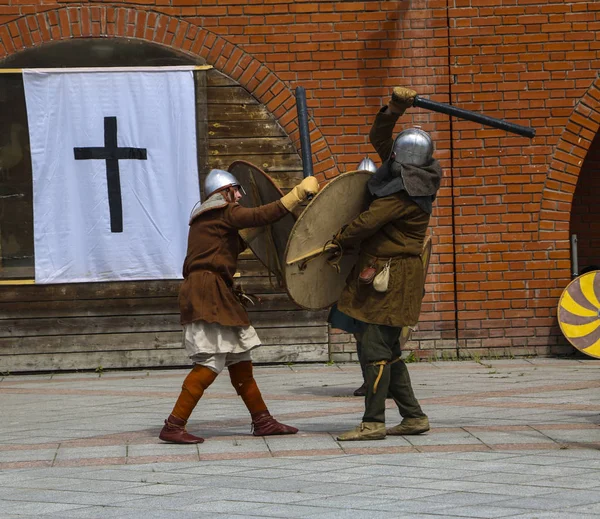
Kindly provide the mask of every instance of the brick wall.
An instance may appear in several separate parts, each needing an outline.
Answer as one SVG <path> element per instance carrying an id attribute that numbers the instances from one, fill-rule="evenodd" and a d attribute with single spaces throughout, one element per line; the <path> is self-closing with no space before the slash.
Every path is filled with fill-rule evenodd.
<path id="1" fill-rule="evenodd" d="M 532 140 L 418 109 L 410 110 L 401 122 L 420 125 L 432 133 L 445 174 L 432 222 L 434 251 L 423 315 L 413 343 L 425 355 L 438 355 L 440 350 L 500 354 L 569 352 L 556 325 L 555 310 L 558 297 L 569 280 L 569 232 L 571 203 L 581 167 L 599 125 L 600 3 L 575 0 L 515 0 L 507 3 L 494 0 L 422 0 L 353 2 L 264 0 L 139 0 L 107 2 L 0 0 L 0 57 L 54 40 L 86 36 L 123 36 L 155 42 L 198 55 L 251 91 L 276 117 L 297 144 L 293 89 L 299 83 L 307 89 L 316 174 L 322 182 L 352 168 L 367 154 L 376 157 L 368 142 L 368 129 L 374 115 L 394 85 L 410 86 L 425 96 L 537 128 L 537 137 Z"/>
<path id="2" fill-rule="evenodd" d="M 537 136 L 532 142 L 494 131 L 479 129 L 461 122 L 454 125 L 455 217 L 459 335 L 471 347 L 512 347 L 514 353 L 547 352 L 547 346 L 562 342 L 555 318 L 556 300 L 569 280 L 569 252 L 568 227 L 570 204 L 580 165 L 598 125 L 596 80 L 600 54 L 599 20 L 600 4 L 578 2 L 518 2 L 513 6 L 494 7 L 494 2 L 461 2 L 465 7 L 451 10 L 454 41 L 452 72 L 456 78 L 452 91 L 457 103 L 511 119 L 522 118 L 537 129 Z M 554 351 L 570 351 L 558 346 Z"/>

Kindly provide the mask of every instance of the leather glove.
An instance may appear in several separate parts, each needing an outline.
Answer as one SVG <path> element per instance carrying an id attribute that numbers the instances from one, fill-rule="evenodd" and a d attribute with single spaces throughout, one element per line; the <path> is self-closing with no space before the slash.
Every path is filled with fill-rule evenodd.
<path id="1" fill-rule="evenodd" d="M 290 212 L 302 202 L 306 200 L 309 195 L 313 195 L 317 193 L 319 189 L 318 181 L 315 177 L 311 176 L 305 178 L 288 193 L 280 199 L 285 208 Z"/>
<path id="2" fill-rule="evenodd" d="M 417 93 L 416 91 L 403 87 L 395 87 L 393 90 L 390 102 L 388 103 L 388 107 L 393 114 L 401 115 L 411 106 L 412 106 Z"/>

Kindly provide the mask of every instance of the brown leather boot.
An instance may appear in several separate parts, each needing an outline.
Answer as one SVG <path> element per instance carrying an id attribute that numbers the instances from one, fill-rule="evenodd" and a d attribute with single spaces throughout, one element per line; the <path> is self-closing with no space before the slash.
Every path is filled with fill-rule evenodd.
<path id="1" fill-rule="evenodd" d="M 270 415 L 269 411 L 264 411 L 253 415 L 252 416 L 252 431 L 254 436 L 266 436 L 277 435 L 296 434 L 299 430 L 294 427 L 279 423 L 275 418 Z"/>
<path id="2" fill-rule="evenodd" d="M 176 417 L 171 414 L 165 422 L 165 424 L 159 435 L 159 439 L 166 442 L 180 444 L 192 444 L 203 443 L 205 439 L 192 435 L 185 430 L 186 421 Z"/>
<path id="3" fill-rule="evenodd" d="M 354 394 L 352 395 L 359 397 L 363 397 L 366 395 L 367 391 L 366 387 L 366 383 L 364 383 L 352 393 Z"/>

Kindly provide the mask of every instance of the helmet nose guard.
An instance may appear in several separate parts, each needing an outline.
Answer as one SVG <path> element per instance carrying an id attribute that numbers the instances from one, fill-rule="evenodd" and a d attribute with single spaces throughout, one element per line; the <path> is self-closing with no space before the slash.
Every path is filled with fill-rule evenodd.
<path id="1" fill-rule="evenodd" d="M 399 163 L 420 166 L 424 165 L 431 161 L 434 149 L 432 140 L 429 134 L 419 128 L 410 128 L 401 132 L 395 140 L 392 151 L 392 156 L 394 161 Z"/>
<path id="2" fill-rule="evenodd" d="M 204 187 L 205 197 L 208 198 L 217 191 L 227 187 L 238 187 L 244 195 L 246 194 L 243 188 L 237 179 L 232 174 L 227 171 L 218 169 L 212 169 L 206 177 L 205 180 Z"/>

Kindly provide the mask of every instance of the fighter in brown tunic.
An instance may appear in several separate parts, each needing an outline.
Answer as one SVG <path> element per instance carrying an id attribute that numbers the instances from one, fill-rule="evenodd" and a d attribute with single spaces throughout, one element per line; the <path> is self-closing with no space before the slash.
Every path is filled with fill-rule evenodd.
<path id="1" fill-rule="evenodd" d="M 414 395 L 406 366 L 400 358 L 399 338 L 402 327 L 417 325 L 423 295 L 424 273 L 420 256 L 435 198 L 442 176 L 441 166 L 433 157 L 433 144 L 428 134 L 417 128 L 403 130 L 394 141 L 392 134 L 397 120 L 412 103 L 417 92 L 403 88 L 396 88 L 389 104 L 378 113 L 369 137 L 384 163 L 368 182 L 368 188 L 373 198 L 369 208 L 338 233 L 336 240 L 343 250 L 350 247 L 359 247 L 359 258 L 338 301 L 339 310 L 360 322 L 361 362 L 364 366 L 367 391 L 362 422 L 357 428 L 339 436 L 339 440 L 372 440 L 385 438 L 386 434 L 418 434 L 429 430 L 429 422 Z M 403 420 L 398 426 L 385 430 L 385 399 L 389 391 L 394 398 Z M 381 275 L 373 280 L 376 273 Z"/>
<path id="2" fill-rule="evenodd" d="M 181 393 L 159 436 L 161 440 L 173 443 L 200 443 L 204 440 L 187 432 L 185 426 L 193 410 L 205 391 L 224 368 L 228 367 L 231 383 L 242 398 L 251 415 L 253 435 L 260 436 L 297 433 L 296 428 L 279 423 L 270 414 L 254 378 L 250 351 L 261 343 L 250 322 L 247 311 L 234 291 L 234 278 L 238 256 L 248 246 L 243 238 L 251 230 L 275 222 L 290 212 L 310 195 L 318 192 L 318 181 L 313 177 L 308 177 L 279 200 L 256 208 L 246 208 L 237 203 L 242 196 L 239 183 L 229 172 L 212 169 L 205 181 L 206 201 L 191 213 L 188 248 L 183 268 L 184 281 L 179 292 L 180 321 L 184 328 L 184 347 L 195 365 L 184 381 Z"/>

